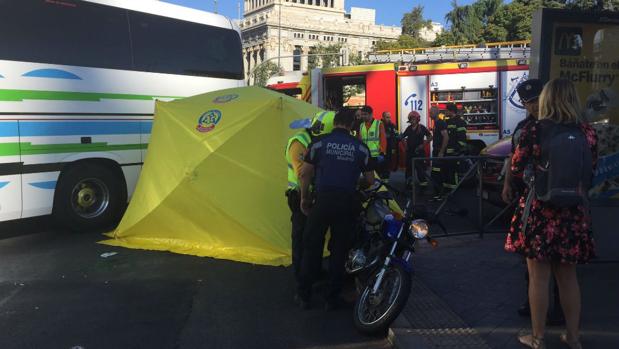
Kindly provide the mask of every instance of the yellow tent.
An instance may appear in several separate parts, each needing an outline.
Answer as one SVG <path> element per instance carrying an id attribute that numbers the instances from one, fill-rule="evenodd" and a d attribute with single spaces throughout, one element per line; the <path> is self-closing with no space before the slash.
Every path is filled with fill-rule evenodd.
<path id="1" fill-rule="evenodd" d="M 117 229 L 108 235 L 113 238 L 102 243 L 123 247 L 169 251 L 267 265 L 284 265 L 290 263 L 290 217 L 284 194 L 287 185 L 285 147 L 288 138 L 304 125 L 303 119 L 312 117 L 319 109 L 299 100 L 260 87 L 248 87 L 218 91 L 171 102 L 157 102 L 154 125 L 146 159 L 138 184 L 127 211 Z"/>

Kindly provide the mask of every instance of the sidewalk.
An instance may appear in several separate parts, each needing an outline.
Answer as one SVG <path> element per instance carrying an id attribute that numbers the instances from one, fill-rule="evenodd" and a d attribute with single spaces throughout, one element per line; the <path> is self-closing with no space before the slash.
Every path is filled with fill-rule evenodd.
<path id="1" fill-rule="evenodd" d="M 524 274 L 525 267 L 520 257 L 503 251 L 504 234 L 494 234 L 481 239 L 475 236 L 441 238 L 439 247 L 433 250 L 428 244 L 421 243 L 414 260 L 415 284 L 409 302 L 402 315 L 391 328 L 392 340 L 397 348 L 499 348 L 503 349 L 522 348 L 516 338 L 521 331 L 530 329 L 530 320 L 518 316 L 516 310 L 525 297 Z M 582 340 L 584 348 L 619 348 L 619 263 L 598 263 L 580 266 L 578 270 L 583 300 L 582 323 Z M 596 209 L 594 213 L 601 255 L 605 259 L 619 259 L 618 239 L 611 240 L 609 235 L 615 231 L 610 217 L 617 217 L 619 208 L 606 209 Z M 546 338 L 548 348 L 564 348 L 557 338 L 564 328 L 549 328 Z"/>

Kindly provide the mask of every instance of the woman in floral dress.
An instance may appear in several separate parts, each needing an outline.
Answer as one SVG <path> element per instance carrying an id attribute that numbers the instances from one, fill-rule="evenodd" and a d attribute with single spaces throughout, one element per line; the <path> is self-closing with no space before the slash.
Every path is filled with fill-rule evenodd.
<path id="1" fill-rule="evenodd" d="M 553 273 L 558 284 L 561 303 L 566 319 L 567 333 L 561 336 L 561 340 L 572 348 L 581 348 L 579 338 L 580 302 L 580 292 L 576 272 L 576 264 L 588 262 L 595 254 L 591 226 L 591 216 L 588 208 L 584 206 L 560 208 L 534 198 L 531 204 L 525 232 L 523 229 L 522 217 L 525 209 L 525 193 L 514 213 L 505 245 L 507 251 L 519 253 L 527 257 L 527 264 L 530 276 L 529 299 L 531 306 L 532 334 L 519 337 L 520 342 L 532 348 L 545 348 L 543 339 L 548 302 L 548 286 L 550 277 Z M 592 152 L 594 165 L 597 157 L 597 138 L 593 128 L 581 120 L 580 105 L 574 85 L 569 81 L 562 79 L 555 79 L 546 84 L 540 96 L 540 119 L 549 119 L 557 123 L 578 123 L 587 140 Z M 512 172 L 521 174 L 529 164 L 541 163 L 541 148 L 538 136 L 539 123 L 530 123 L 523 129 L 516 149 L 512 159 Z"/>

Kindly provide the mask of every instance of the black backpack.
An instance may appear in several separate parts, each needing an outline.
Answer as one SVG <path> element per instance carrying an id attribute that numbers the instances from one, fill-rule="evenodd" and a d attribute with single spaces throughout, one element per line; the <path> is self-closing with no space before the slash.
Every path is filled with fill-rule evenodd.
<path id="1" fill-rule="evenodd" d="M 591 185 L 592 169 L 592 153 L 585 134 L 576 123 L 568 124 L 556 123 L 551 120 L 545 119 L 538 123 L 538 139 L 541 146 L 541 161 L 535 167 L 535 178 L 534 183 L 536 196 L 538 200 L 549 203 L 558 207 L 571 207 L 588 203 L 588 191 Z"/>

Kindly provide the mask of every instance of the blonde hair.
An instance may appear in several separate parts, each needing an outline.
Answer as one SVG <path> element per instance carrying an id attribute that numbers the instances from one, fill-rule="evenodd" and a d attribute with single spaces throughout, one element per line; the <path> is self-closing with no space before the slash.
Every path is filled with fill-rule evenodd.
<path id="1" fill-rule="evenodd" d="M 581 104 L 574 84 L 568 80 L 559 78 L 549 81 L 544 87 L 539 97 L 540 119 L 549 119 L 559 123 L 576 123 L 582 121 Z"/>

